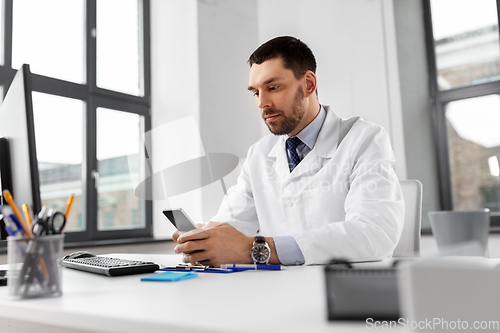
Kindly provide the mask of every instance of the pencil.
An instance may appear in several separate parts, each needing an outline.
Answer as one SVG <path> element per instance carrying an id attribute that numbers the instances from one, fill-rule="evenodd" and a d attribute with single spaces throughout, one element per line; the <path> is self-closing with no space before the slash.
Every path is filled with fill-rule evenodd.
<path id="1" fill-rule="evenodd" d="M 72 194 L 68 197 L 66 209 L 65 212 L 66 221 L 68 219 L 70 211 L 71 211 L 72 206 L 74 199 L 74 195 Z"/>
<path id="2" fill-rule="evenodd" d="M 23 212 L 26 219 L 27 224 L 30 230 L 31 230 L 32 226 L 32 221 L 30 212 L 28 206 L 25 204 L 23 204 L 22 207 Z"/>
<path id="3" fill-rule="evenodd" d="M 25 232 L 25 233 L 28 237 L 32 237 L 32 233 L 31 231 L 26 225 L 23 218 L 22 217 L 20 211 L 19 211 L 15 202 L 9 190 L 7 189 L 2 192 L 5 199 L 11 208 L 14 214 L 19 220 Z"/>
<path id="4" fill-rule="evenodd" d="M 46 281 L 50 278 L 49 273 L 47 268 L 46 263 L 43 257 L 40 260 L 40 262 L 42 270 L 42 274 L 43 274 Z"/>

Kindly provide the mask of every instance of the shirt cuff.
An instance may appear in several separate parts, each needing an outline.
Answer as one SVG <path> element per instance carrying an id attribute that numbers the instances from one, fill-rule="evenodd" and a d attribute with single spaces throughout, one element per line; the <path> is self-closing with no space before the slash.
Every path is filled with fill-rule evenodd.
<path id="1" fill-rule="evenodd" d="M 300 265 L 304 264 L 305 260 L 303 254 L 293 236 L 277 236 L 273 237 L 278 258 L 283 265 Z"/>

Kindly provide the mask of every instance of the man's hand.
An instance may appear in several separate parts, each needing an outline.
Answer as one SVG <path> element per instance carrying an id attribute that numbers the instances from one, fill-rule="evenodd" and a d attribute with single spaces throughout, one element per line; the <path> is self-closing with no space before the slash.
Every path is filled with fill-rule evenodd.
<path id="1" fill-rule="evenodd" d="M 211 221 L 205 224 L 200 223 L 196 223 L 197 227 L 200 228 L 206 228 L 215 226 L 222 223 L 216 222 Z M 172 238 L 176 243 L 179 237 L 179 236 L 186 232 L 182 231 L 180 231 L 176 230 L 172 235 Z"/>
<path id="2" fill-rule="evenodd" d="M 201 228 L 186 232 L 180 232 L 176 231 L 173 235 L 173 239 L 179 243 L 175 248 L 175 253 L 184 253 L 184 262 L 194 263 L 199 262 L 203 264 L 218 267 L 223 264 L 235 263 L 244 264 L 249 264 L 253 263 L 250 254 L 253 243 L 253 237 L 248 237 L 243 234 L 227 223 L 220 223 L 210 222 Z"/>

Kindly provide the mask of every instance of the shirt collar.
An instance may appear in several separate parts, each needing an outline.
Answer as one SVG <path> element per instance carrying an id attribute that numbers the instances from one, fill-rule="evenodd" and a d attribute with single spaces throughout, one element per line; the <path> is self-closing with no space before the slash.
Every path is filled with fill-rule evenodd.
<path id="1" fill-rule="evenodd" d="M 320 131 L 326 116 L 326 112 L 322 104 L 318 115 L 314 118 L 312 122 L 310 123 L 296 135 L 302 142 L 312 150 L 317 140 Z"/>

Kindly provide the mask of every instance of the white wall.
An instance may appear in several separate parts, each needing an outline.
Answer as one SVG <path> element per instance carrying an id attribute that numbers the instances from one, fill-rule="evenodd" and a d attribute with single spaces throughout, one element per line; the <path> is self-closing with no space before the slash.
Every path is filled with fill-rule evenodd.
<path id="1" fill-rule="evenodd" d="M 248 146 L 268 133 L 247 90 L 249 69 L 246 62 L 252 51 L 265 41 L 279 35 L 294 35 L 310 46 L 317 58 L 320 102 L 331 106 L 342 117 L 360 116 L 385 127 L 390 134 L 398 163 L 396 169 L 400 178 L 406 178 L 406 169 L 393 14 L 393 0 L 209 0 L 153 0 L 151 4 L 152 42 L 152 114 L 153 128 L 187 115 L 196 117 L 206 152 L 225 152 L 244 157 Z M 205 220 L 215 213 L 223 195 L 220 184 L 216 183 L 171 200 L 183 206 L 195 220 Z M 167 203 L 159 201 L 154 203 L 154 230 L 157 237 L 168 236 L 171 231 L 160 212 Z M 154 154 L 162 155 L 164 148 L 153 142 Z M 227 181 L 235 180 L 232 174 Z"/>
<path id="2" fill-rule="evenodd" d="M 260 0 L 258 8 L 259 26 L 259 43 L 264 42 L 276 36 L 291 34 L 305 42 L 312 50 L 315 55 L 318 66 L 317 72 L 319 84 L 318 88 L 320 103 L 330 105 L 337 114 L 346 118 L 358 116 L 381 125 L 389 131 L 397 160 L 396 172 L 401 179 L 406 179 L 406 169 L 398 75 L 392 0 L 355 0 L 347 1 L 317 0 L 313 1 L 295 0 Z"/>
<path id="3" fill-rule="evenodd" d="M 249 66 L 247 62 L 249 56 L 253 51 L 258 43 L 257 34 L 257 6 L 255 0 L 240 1 L 226 0 L 216 1 L 198 1 L 199 42 L 200 108 L 201 134 L 206 152 L 213 153 L 219 152 L 234 154 L 240 158 L 244 158 L 249 147 L 261 138 L 260 131 L 261 122 L 260 114 L 253 101 L 251 94 L 247 91 Z M 202 189 L 202 213 L 205 220 L 209 219 L 216 214 L 223 196 L 223 188 L 219 181 Z M 229 185 L 235 182 L 235 177 L 226 180 Z"/>
<path id="4" fill-rule="evenodd" d="M 153 129 L 178 119 L 193 115 L 199 124 L 199 94 L 198 41 L 197 0 L 168 1 L 154 0 L 151 3 L 151 43 L 152 115 L 152 125 Z M 162 200 L 154 200 L 153 205 L 153 231 L 155 236 L 159 238 L 169 237 L 174 230 L 162 215 L 161 211 L 170 206 L 169 202 Z M 168 143 L 158 142 L 152 142 L 152 159 L 164 156 Z M 196 205 L 200 203 L 199 195 L 194 194 L 188 202 L 192 202 Z M 191 215 L 197 209 L 188 209 Z M 161 186 L 157 182 L 154 186 Z"/>
<path id="5" fill-rule="evenodd" d="M 248 57 L 257 44 L 257 20 L 256 1 L 238 1 L 152 0 L 151 5 L 152 53 L 152 125 L 153 129 L 186 116 L 194 116 L 197 124 L 197 130 L 204 149 L 202 155 L 215 152 L 230 153 L 243 159 L 249 146 L 261 137 L 259 112 L 254 107 L 251 96 L 247 91 L 248 81 Z M 221 182 L 215 182 L 200 189 L 163 200 L 155 200 L 153 204 L 153 220 L 155 237 L 162 238 L 169 237 L 174 230 L 160 213 L 167 207 L 182 207 L 197 222 L 208 221 L 216 212 L 224 194 Z M 183 145 L 184 137 L 172 142 L 153 142 L 153 159 L 160 159 L 165 155 L 169 145 Z M 238 168 L 224 179 L 228 187 L 234 184 L 238 173 Z"/>
<path id="6" fill-rule="evenodd" d="M 433 122 L 431 111 L 431 98 L 429 86 L 429 76 L 426 56 L 425 33 L 423 18 L 423 3 L 419 1 L 394 1 L 397 37 L 397 49 L 399 68 L 401 98 L 402 104 L 405 141 L 406 150 L 408 153 L 406 157 L 408 178 L 419 179 L 423 184 L 423 212 L 422 229 L 430 230 L 430 225 L 427 212 L 440 210 L 439 198 L 437 157 L 434 145 Z"/>

